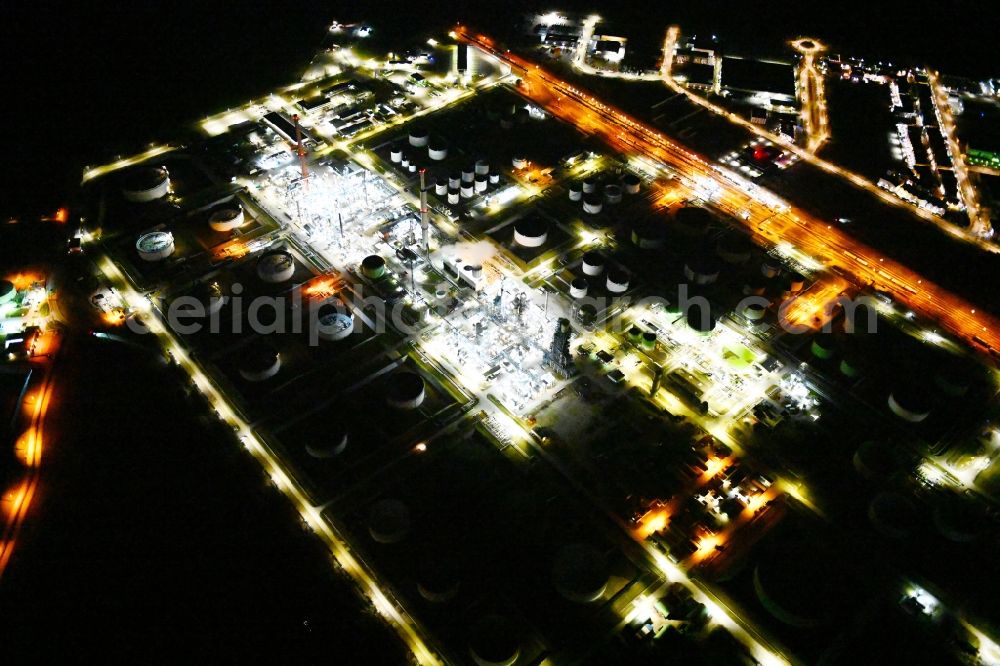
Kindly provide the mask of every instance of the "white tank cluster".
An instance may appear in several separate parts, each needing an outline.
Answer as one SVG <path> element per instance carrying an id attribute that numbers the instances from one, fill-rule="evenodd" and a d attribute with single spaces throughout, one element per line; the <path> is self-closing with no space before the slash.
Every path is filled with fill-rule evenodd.
<path id="1" fill-rule="evenodd" d="M 484 176 L 490 174 L 490 166 L 489 162 L 485 159 L 481 158 L 476 161 L 474 167 L 475 174 Z"/>
<path id="2" fill-rule="evenodd" d="M 484 174 L 476 174 L 474 182 L 474 189 L 476 193 L 482 193 L 486 191 L 488 186 L 488 175 Z"/>
<path id="3" fill-rule="evenodd" d="M 276 375 L 281 368 L 281 357 L 277 351 L 267 346 L 260 346 L 246 354 L 239 369 L 240 375 L 246 380 L 252 382 L 261 382 Z"/>
<path id="4" fill-rule="evenodd" d="M 318 459 L 327 459 L 335 457 L 343 453 L 346 449 L 348 442 L 348 431 L 344 428 L 334 426 L 333 430 L 327 434 L 326 440 L 321 443 L 311 443 L 306 445 L 306 452 L 312 457 Z"/>
<path id="5" fill-rule="evenodd" d="M 454 171 L 449 174 L 448 179 L 448 187 L 451 189 L 458 189 L 462 181 L 461 178 L 461 173 L 458 171 Z"/>
<path id="6" fill-rule="evenodd" d="M 126 200 L 135 203 L 144 203 L 160 199 L 168 193 L 170 184 L 169 175 L 167 169 L 162 167 L 138 167 L 127 173 L 122 184 L 122 194 Z"/>
<path id="7" fill-rule="evenodd" d="M 613 294 L 620 294 L 626 292 L 629 287 L 629 275 L 623 270 L 614 268 L 608 271 L 606 282 L 606 289 Z"/>
<path id="8" fill-rule="evenodd" d="M 548 228 L 548 224 L 543 220 L 537 217 L 529 217 L 521 219 L 514 223 L 514 232 L 513 236 L 515 243 L 523 247 L 530 248 L 536 248 L 542 246 L 547 241 Z"/>
<path id="9" fill-rule="evenodd" d="M 415 128 L 409 131 L 408 140 L 409 144 L 414 147 L 424 147 L 428 145 L 429 141 L 429 135 L 427 131 L 421 128 Z"/>
<path id="10" fill-rule="evenodd" d="M 462 168 L 461 175 L 461 181 L 464 183 L 473 183 L 476 174 L 474 165 L 469 165 Z"/>
<path id="11" fill-rule="evenodd" d="M 389 405 L 398 409 L 409 410 L 415 409 L 422 404 L 426 396 L 426 392 L 424 379 L 418 374 L 410 371 L 404 371 L 395 374 L 388 378 L 388 387 L 386 400 Z"/>
<path id="12" fill-rule="evenodd" d="M 228 232 L 237 229 L 245 223 L 245 216 L 243 208 L 238 204 L 220 209 L 211 214 L 209 218 L 209 225 L 214 231 L 221 232 Z"/>
<path id="13" fill-rule="evenodd" d="M 460 191 L 457 189 L 449 189 L 447 195 L 447 202 L 450 204 L 458 204 L 460 197 Z"/>
<path id="14" fill-rule="evenodd" d="M 294 274 L 295 266 L 293 256 L 286 250 L 278 249 L 268 251 L 261 255 L 257 263 L 257 274 L 262 281 L 274 284 L 289 281 Z"/>
<path id="15" fill-rule="evenodd" d="M 140 236 L 136 242 L 136 248 L 141 259 L 151 262 L 155 262 L 160 261 L 170 256 L 175 250 L 174 238 L 172 233 L 168 231 L 153 231 Z"/>
<path id="16" fill-rule="evenodd" d="M 435 180 L 434 189 L 435 195 L 440 196 L 445 196 L 448 191 L 448 179 L 442 176 L 438 176 Z"/>

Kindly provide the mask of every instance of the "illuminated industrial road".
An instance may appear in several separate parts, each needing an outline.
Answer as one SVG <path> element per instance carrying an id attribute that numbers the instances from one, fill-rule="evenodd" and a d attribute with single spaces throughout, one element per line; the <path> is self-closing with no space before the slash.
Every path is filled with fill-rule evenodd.
<path id="1" fill-rule="evenodd" d="M 824 76 L 817 68 L 815 59 L 818 54 L 826 49 L 818 40 L 803 38 L 792 41 L 791 45 L 802 57 L 799 69 L 799 96 L 802 107 L 802 117 L 807 136 L 806 150 L 813 153 L 829 138 L 828 118 L 825 95 Z"/>
<path id="2" fill-rule="evenodd" d="M 520 93 L 552 114 L 603 140 L 626 154 L 640 154 L 676 173 L 705 200 L 740 219 L 756 240 L 764 244 L 788 245 L 820 264 L 892 295 L 916 313 L 938 322 L 942 328 L 971 344 L 979 353 L 1000 352 L 1000 321 L 899 263 L 852 238 L 835 227 L 781 201 L 775 196 L 733 173 L 715 166 L 631 117 L 558 79 L 535 64 L 509 52 L 497 53 L 488 38 L 461 33 L 462 39 L 509 63 L 521 79 Z"/>
<path id="3" fill-rule="evenodd" d="M 415 620 L 381 588 L 374 575 L 356 557 L 347 542 L 321 515 L 321 508 L 313 505 L 303 490 L 297 485 L 280 460 L 229 403 L 224 395 L 196 363 L 155 313 L 148 299 L 134 289 L 120 269 L 108 258 L 104 256 L 97 264 L 110 284 L 116 288 L 130 308 L 143 313 L 143 322 L 157 338 L 176 363 L 190 375 L 192 381 L 221 419 L 236 431 L 244 445 L 257 460 L 276 486 L 291 500 L 305 522 L 326 544 L 338 563 L 355 581 L 380 614 L 394 627 L 419 664 L 436 665 L 442 662 L 428 646 Z"/>

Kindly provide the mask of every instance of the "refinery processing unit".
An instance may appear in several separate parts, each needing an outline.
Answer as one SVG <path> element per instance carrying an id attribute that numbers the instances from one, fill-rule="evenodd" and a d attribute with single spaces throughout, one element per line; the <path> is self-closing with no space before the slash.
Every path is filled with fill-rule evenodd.
<path id="1" fill-rule="evenodd" d="M 1000 252 L 977 189 L 985 158 L 960 152 L 948 100 L 960 96 L 931 69 L 866 65 L 808 37 L 789 42 L 781 55 L 754 58 L 669 25 L 654 46 L 597 16 L 552 13 L 524 18 L 519 38 L 500 44 L 485 26 L 454 25 L 383 51 L 371 44 L 368 24 L 334 24 L 301 80 L 199 121 L 185 137 L 83 172 L 80 224 L 68 251 L 89 261 L 90 303 L 101 317 L 90 333 L 113 344 L 154 346 L 163 375 L 220 425 L 222 443 L 253 458 L 363 597 L 419 664 L 780 664 L 913 663 L 1000 664 L 1000 580 L 988 569 L 1000 529 L 1000 372 L 1000 311 L 965 288 L 966 268 L 943 271 L 915 248 L 892 252 L 884 231 L 858 221 L 873 209 L 920 237 L 936 234 L 948 258 Z M 885 99 L 897 164 L 891 175 L 861 172 L 830 138 L 840 131 L 837 102 L 853 78 Z M 46 328 L 45 282 L 0 279 L 3 351 L 30 358 Z M 22 400 L 26 376 L 13 376 L 4 391 Z"/>

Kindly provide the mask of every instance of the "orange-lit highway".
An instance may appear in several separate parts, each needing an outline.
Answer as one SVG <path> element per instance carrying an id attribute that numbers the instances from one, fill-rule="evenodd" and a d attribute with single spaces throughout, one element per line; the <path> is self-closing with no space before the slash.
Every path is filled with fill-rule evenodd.
<path id="1" fill-rule="evenodd" d="M 967 342 L 980 353 L 1000 354 L 1000 321 L 959 296 L 949 292 L 896 261 L 884 256 L 835 227 L 781 201 L 777 197 L 697 155 L 628 115 L 559 79 L 536 64 L 512 53 L 496 51 L 488 37 L 458 30 L 459 38 L 504 61 L 521 80 L 520 93 L 552 114 L 603 140 L 623 153 L 642 155 L 676 173 L 682 182 L 708 203 L 742 221 L 756 241 L 764 245 L 788 244 L 830 270 L 849 277 L 858 284 L 886 292 L 918 314 L 937 322 L 943 329 Z"/>

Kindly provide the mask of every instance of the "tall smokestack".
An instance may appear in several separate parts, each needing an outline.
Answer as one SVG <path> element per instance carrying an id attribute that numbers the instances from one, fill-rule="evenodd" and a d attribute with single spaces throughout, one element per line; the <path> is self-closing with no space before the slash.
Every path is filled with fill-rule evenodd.
<path id="1" fill-rule="evenodd" d="M 420 168 L 420 211 L 421 219 L 422 241 L 423 250 L 426 256 L 429 251 L 429 218 L 427 206 L 427 198 L 425 178 L 426 174 L 426 168 Z"/>

